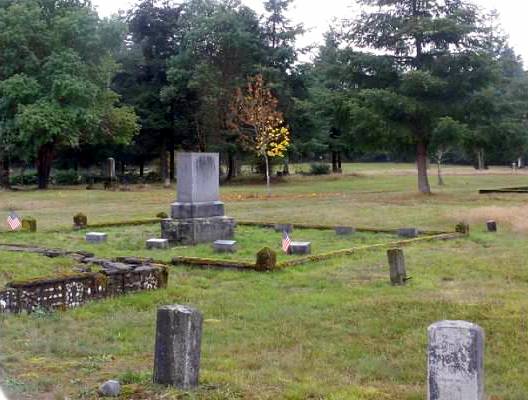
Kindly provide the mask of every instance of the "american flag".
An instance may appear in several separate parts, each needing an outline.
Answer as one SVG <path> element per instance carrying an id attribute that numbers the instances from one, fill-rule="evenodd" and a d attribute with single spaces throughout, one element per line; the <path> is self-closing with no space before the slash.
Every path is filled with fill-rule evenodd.
<path id="1" fill-rule="evenodd" d="M 22 225 L 19 217 L 15 212 L 11 212 L 11 213 L 7 218 L 7 223 L 12 231 L 17 230 L 22 226 L 20 225 Z"/>
<path id="2" fill-rule="evenodd" d="M 289 248 L 291 244 L 291 241 L 286 231 L 283 232 L 282 245 L 282 250 L 287 253 Z"/>

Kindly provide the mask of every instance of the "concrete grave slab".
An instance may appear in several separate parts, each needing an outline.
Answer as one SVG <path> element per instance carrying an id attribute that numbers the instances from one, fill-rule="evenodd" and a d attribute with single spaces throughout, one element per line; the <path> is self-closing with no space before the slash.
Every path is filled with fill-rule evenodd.
<path id="1" fill-rule="evenodd" d="M 149 249 L 168 249 L 169 247 L 169 243 L 168 239 L 158 238 L 152 238 L 147 240 L 146 241 L 146 248 Z"/>
<path id="2" fill-rule="evenodd" d="M 236 244 L 237 242 L 233 240 L 217 240 L 213 242 L 213 247 L 216 253 L 217 252 L 232 252 L 232 253 L 236 252 Z"/>
<path id="3" fill-rule="evenodd" d="M 85 241 L 89 243 L 99 243 L 106 242 L 108 237 L 107 233 L 97 232 L 87 232 L 85 236 Z"/>
<path id="4" fill-rule="evenodd" d="M 289 247 L 288 252 L 289 254 L 306 255 L 311 253 L 311 242 L 292 241 Z"/>

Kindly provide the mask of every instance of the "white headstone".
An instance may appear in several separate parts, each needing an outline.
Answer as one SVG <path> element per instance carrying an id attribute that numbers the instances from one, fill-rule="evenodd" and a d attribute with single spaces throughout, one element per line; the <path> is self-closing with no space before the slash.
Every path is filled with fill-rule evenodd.
<path id="1" fill-rule="evenodd" d="M 477 325 L 464 321 L 441 321 L 431 325 L 428 329 L 428 400 L 484 400 L 484 368 L 483 363 L 484 341 L 484 331 Z"/>

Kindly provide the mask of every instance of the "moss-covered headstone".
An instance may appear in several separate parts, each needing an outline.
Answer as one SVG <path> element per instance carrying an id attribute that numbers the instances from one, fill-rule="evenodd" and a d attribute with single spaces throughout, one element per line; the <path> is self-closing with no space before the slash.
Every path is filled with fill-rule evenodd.
<path id="1" fill-rule="evenodd" d="M 28 232 L 36 232 L 37 230 L 37 220 L 31 217 L 24 217 L 22 220 L 22 230 Z"/>
<path id="2" fill-rule="evenodd" d="M 82 213 L 77 213 L 73 218 L 74 228 L 77 229 L 83 229 L 87 227 L 87 216 Z"/>
<path id="3" fill-rule="evenodd" d="M 262 249 L 257 253 L 256 262 L 256 270 L 261 271 L 271 270 L 275 270 L 277 267 L 276 259 L 277 257 L 275 252 L 269 248 L 267 247 Z"/>
<path id="4" fill-rule="evenodd" d="M 469 229 L 469 224 L 468 224 L 464 222 L 460 222 L 455 226 L 455 230 L 458 234 L 459 233 L 466 235 L 469 235 L 470 227 Z"/>

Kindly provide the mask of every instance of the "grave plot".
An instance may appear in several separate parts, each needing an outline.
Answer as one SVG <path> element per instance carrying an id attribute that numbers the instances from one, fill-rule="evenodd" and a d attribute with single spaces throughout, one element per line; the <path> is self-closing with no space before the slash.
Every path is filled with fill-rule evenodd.
<path id="1" fill-rule="evenodd" d="M 26 252 L 13 252 L 3 251 L 0 249 L 1 266 L 0 271 L 0 288 L 4 287 L 8 282 L 30 280 L 46 276 L 57 276 L 66 274 L 72 272 L 75 265 L 75 261 L 69 257 L 63 257 L 51 258 L 43 257 L 37 254 L 29 254 Z"/>
<path id="2" fill-rule="evenodd" d="M 275 267 L 263 269 L 278 269 L 350 254 L 359 251 L 411 244 L 415 242 L 460 237 L 458 233 L 426 232 L 414 238 L 414 229 L 393 230 L 357 229 L 334 228 L 317 225 L 295 225 L 289 235 L 290 240 L 295 243 L 309 243 L 309 252 L 296 250 L 296 254 L 287 254 L 282 248 L 283 229 L 275 224 L 255 223 L 240 223 L 235 230 L 234 238 L 236 245 L 233 251 L 219 251 L 212 243 L 202 243 L 195 245 L 173 245 L 168 248 L 153 248 L 147 244 L 149 239 L 160 236 L 160 225 L 151 223 L 143 225 L 98 226 L 97 231 L 106 234 L 106 241 L 86 241 L 87 233 L 93 234 L 95 228 L 89 226 L 83 230 L 74 230 L 61 232 L 13 233 L 0 236 L 0 245 L 8 243 L 40 246 L 50 248 L 59 248 L 63 250 L 92 252 L 98 257 L 112 259 L 125 256 L 149 258 L 164 263 L 255 269 L 257 253 L 264 248 L 270 248 L 276 255 Z"/>

